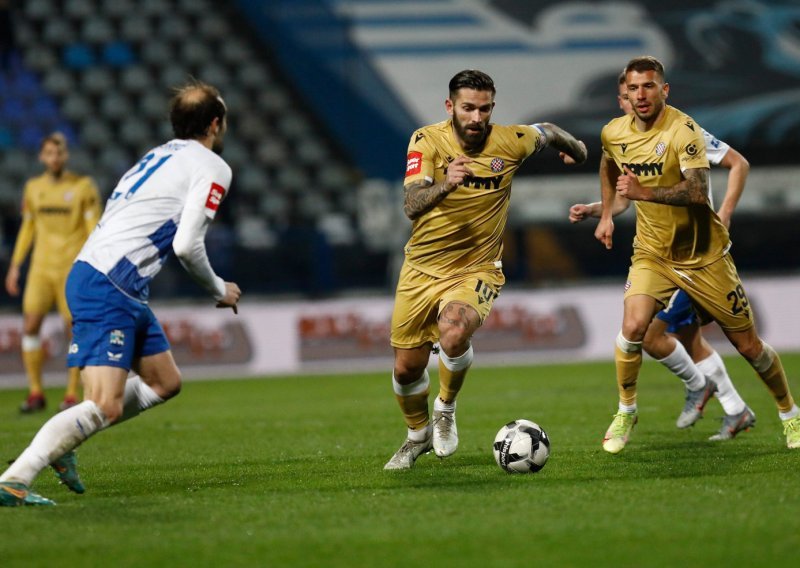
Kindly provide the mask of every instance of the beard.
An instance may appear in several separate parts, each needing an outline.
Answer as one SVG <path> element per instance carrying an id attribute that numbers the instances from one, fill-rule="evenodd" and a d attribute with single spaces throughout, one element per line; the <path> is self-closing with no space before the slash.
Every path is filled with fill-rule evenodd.
<path id="1" fill-rule="evenodd" d="M 485 141 L 488 134 L 488 123 L 474 123 L 462 124 L 454 113 L 452 120 L 454 128 L 457 135 L 469 148 L 473 149 L 482 145 Z"/>

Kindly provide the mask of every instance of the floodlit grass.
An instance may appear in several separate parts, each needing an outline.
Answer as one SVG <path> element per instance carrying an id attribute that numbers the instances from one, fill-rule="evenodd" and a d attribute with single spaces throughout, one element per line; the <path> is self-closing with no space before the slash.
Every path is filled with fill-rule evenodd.
<path id="1" fill-rule="evenodd" d="M 721 407 L 712 400 L 703 420 L 687 432 L 673 426 L 684 399 L 680 382 L 655 363 L 646 362 L 640 383 L 640 421 L 627 449 L 615 457 L 603 452 L 599 443 L 617 405 L 612 363 L 490 369 L 476 365 L 459 400 L 460 451 L 446 461 L 424 455 L 410 472 L 384 472 L 381 468 L 404 439 L 405 429 L 386 374 L 186 383 L 178 399 L 94 437 L 79 450 L 80 468 L 88 491 L 80 497 L 59 486 L 50 471 L 42 472 L 33 489 L 58 501 L 58 507 L 0 509 L 0 566 L 59 566 L 292 566 L 434 566 L 768 566 L 791 565 L 800 544 L 800 451 L 787 451 L 770 395 L 743 360 L 727 359 L 734 381 L 759 418 L 756 428 L 725 444 L 705 440 L 720 427 Z M 552 456 L 542 472 L 532 475 L 508 475 L 495 466 L 490 445 L 499 426 L 514 418 L 529 418 L 544 426 L 552 440 Z M 10 459 L 23 449 L 46 417 L 17 415 L 22 391 L 0 392 L 0 458 Z M 800 356 L 783 356 L 796 395 L 800 398 Z"/>

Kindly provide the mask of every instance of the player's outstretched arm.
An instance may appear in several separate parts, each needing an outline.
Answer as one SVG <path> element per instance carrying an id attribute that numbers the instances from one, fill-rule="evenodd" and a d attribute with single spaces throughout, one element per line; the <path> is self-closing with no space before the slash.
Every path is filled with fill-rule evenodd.
<path id="1" fill-rule="evenodd" d="M 602 202 L 594 202 L 587 204 L 575 204 L 569 208 L 569 218 L 570 222 L 575 223 L 581 222 L 590 217 L 600 218 L 602 213 Z M 612 207 L 612 216 L 616 216 L 627 210 L 631 201 L 616 193 Z"/>
<path id="2" fill-rule="evenodd" d="M 750 165 L 746 158 L 732 147 L 725 153 L 725 155 L 718 165 L 729 169 L 728 179 L 726 193 L 718 211 L 718 216 L 728 229 L 730 226 L 731 218 L 736 207 L 743 192 L 750 169 Z"/>
<path id="3" fill-rule="evenodd" d="M 536 124 L 545 134 L 547 145 L 552 147 L 559 151 L 565 163 L 575 163 L 580 164 L 586 161 L 587 157 L 587 150 L 585 144 L 566 131 L 554 124 L 545 122 Z M 567 157 L 571 160 L 566 159 Z"/>

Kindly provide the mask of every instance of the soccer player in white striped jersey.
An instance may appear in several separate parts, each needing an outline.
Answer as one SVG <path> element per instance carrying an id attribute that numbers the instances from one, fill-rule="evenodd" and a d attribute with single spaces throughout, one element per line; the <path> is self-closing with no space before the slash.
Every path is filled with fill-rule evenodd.
<path id="1" fill-rule="evenodd" d="M 68 366 L 81 368 L 85 397 L 83 402 L 56 415 L 46 422 L 23 453 L 0 477 L 0 507 L 27 504 L 50 505 L 54 502 L 30 492 L 30 486 L 41 471 L 50 463 L 61 481 L 74 493 L 85 491 L 77 473 L 74 449 L 97 432 L 132 417 L 178 394 L 182 380 L 164 331 L 147 304 L 151 279 L 158 273 L 172 248 L 188 273 L 213 297 L 218 307 L 236 310 L 241 293 L 237 284 L 222 280 L 209 265 L 204 242 L 205 234 L 229 188 L 232 176 L 230 168 L 219 155 L 226 128 L 226 107 L 216 88 L 196 81 L 177 90 L 170 104 L 170 118 L 176 138 L 151 150 L 122 177 L 110 197 L 102 218 L 79 254 L 67 280 L 67 298 L 73 317 L 73 340 L 69 348 Z"/>
<path id="2" fill-rule="evenodd" d="M 702 416 L 706 404 L 712 395 L 718 398 L 725 413 L 720 431 L 712 436 L 710 440 L 728 440 L 755 424 L 756 417 L 737 391 L 720 356 L 702 335 L 699 319 L 687 294 L 679 289 L 673 296 L 668 307 L 658 312 L 648 328 L 643 344 L 645 351 L 665 366 L 683 381 L 686 391 L 685 405 L 676 422 L 677 428 L 687 428 L 695 424 Z M 703 129 L 702 132 L 709 163 L 729 169 L 727 189 L 718 213 L 720 220 L 729 228 L 733 212 L 742 194 L 749 171 L 749 163 L 739 152 Z M 575 224 L 590 217 L 601 217 L 602 203 L 596 202 L 588 204 L 575 204 L 570 209 L 569 218 Z M 629 115 L 633 112 L 623 71 L 618 78 L 618 101 L 620 110 Z M 614 216 L 624 212 L 632 202 L 619 195 L 615 195 Z"/>

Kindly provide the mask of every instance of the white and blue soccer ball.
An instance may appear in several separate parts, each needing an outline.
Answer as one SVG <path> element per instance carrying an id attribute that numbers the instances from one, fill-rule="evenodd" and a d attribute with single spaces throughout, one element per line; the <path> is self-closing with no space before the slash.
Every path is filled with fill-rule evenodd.
<path id="1" fill-rule="evenodd" d="M 544 430 L 536 423 L 525 419 L 518 419 L 506 424 L 498 431 L 493 444 L 493 451 L 496 462 L 504 471 L 511 473 L 535 473 L 542 469 L 548 460 L 550 453 L 550 439 Z"/>

